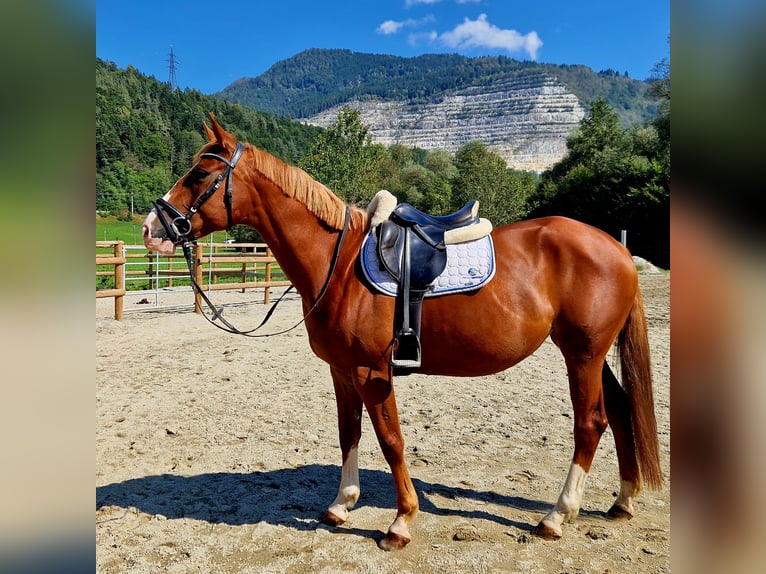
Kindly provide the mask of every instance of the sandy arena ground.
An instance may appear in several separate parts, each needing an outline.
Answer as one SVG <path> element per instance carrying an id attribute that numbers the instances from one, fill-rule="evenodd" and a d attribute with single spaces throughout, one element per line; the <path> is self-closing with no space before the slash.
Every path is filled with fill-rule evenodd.
<path id="1" fill-rule="evenodd" d="M 646 491 L 638 498 L 634 520 L 614 523 L 604 517 L 620 484 L 611 432 L 604 435 L 588 480 L 580 518 L 565 525 L 562 540 L 548 543 L 529 533 L 558 497 L 572 454 L 572 414 L 562 357 L 548 339 L 534 355 L 508 371 L 490 377 L 461 379 L 415 375 L 397 378 L 396 389 L 410 469 L 422 509 L 410 529 L 414 539 L 404 550 L 389 554 L 376 547 L 395 515 L 395 496 L 390 474 L 366 417 L 360 451 L 362 497 L 345 525 L 332 529 L 316 521 L 336 495 L 340 473 L 335 404 L 328 367 L 311 353 L 304 327 L 274 338 L 250 339 L 224 333 L 188 309 L 127 313 L 124 322 L 114 321 L 112 299 L 96 300 L 96 556 L 98 573 L 282 573 L 389 572 L 426 574 L 447 572 L 630 573 L 670 572 L 669 425 L 669 274 L 641 275 L 652 347 L 656 402 L 663 469 L 668 478 L 661 492 Z M 240 328 L 256 326 L 265 312 L 261 292 L 219 292 L 210 295 L 214 302 L 227 305 L 226 316 Z M 296 297 L 284 301 L 268 325 L 274 331 L 293 325 L 300 317 L 300 303 Z M 190 291 L 175 295 L 183 304 L 192 301 Z M 135 309 L 135 298 L 125 308 Z"/>

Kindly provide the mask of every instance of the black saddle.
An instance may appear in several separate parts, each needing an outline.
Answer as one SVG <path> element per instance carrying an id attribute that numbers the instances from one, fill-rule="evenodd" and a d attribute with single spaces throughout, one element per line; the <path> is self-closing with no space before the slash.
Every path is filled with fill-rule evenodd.
<path id="1" fill-rule="evenodd" d="M 479 217 L 475 214 L 477 201 L 471 201 L 462 209 L 452 214 L 443 216 L 434 216 L 421 211 L 406 203 L 399 204 L 390 215 L 388 220 L 379 225 L 377 239 L 379 257 L 386 270 L 401 283 L 406 246 L 408 250 L 406 261 L 410 274 L 408 284 L 410 290 L 427 291 L 430 284 L 439 276 L 446 266 L 446 248 L 444 237 L 446 231 L 478 223 Z"/>
<path id="2" fill-rule="evenodd" d="M 407 203 L 402 203 L 396 206 L 390 217 L 402 225 L 412 225 L 417 224 L 426 227 L 440 228 L 444 230 L 458 228 L 477 223 L 479 219 L 475 213 L 477 201 L 473 199 L 458 211 L 448 215 L 440 216 L 435 216 L 421 211 Z"/>
<path id="3" fill-rule="evenodd" d="M 398 283 L 397 301 L 394 330 L 395 338 L 391 356 L 391 364 L 397 374 L 408 374 L 421 366 L 420 326 L 423 297 L 432 287 L 432 282 L 446 269 L 447 255 L 444 239 L 445 232 L 451 229 L 468 226 L 479 222 L 476 201 L 472 201 L 460 210 L 450 215 L 436 216 L 425 213 L 406 203 L 399 204 L 385 221 L 377 227 L 378 254 L 382 265 Z"/>

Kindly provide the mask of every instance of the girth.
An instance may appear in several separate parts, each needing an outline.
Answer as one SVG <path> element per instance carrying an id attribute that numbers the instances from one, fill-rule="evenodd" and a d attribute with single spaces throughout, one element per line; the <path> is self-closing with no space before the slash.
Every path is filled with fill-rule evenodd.
<path id="1" fill-rule="evenodd" d="M 420 333 L 423 297 L 432 289 L 432 283 L 444 270 L 447 264 L 447 253 L 444 234 L 452 229 L 469 226 L 478 223 L 478 202 L 472 201 L 459 211 L 448 216 L 434 216 L 424 213 L 405 203 L 397 206 L 386 221 L 382 222 L 377 228 L 378 253 L 381 263 L 398 283 L 394 329 L 395 335 L 390 362 L 396 374 L 408 374 L 421 366 L 421 354 Z"/>

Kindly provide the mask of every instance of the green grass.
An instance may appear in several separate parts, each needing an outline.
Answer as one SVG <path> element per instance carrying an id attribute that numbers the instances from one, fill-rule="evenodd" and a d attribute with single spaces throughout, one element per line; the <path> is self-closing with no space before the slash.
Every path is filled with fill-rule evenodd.
<path id="1" fill-rule="evenodd" d="M 96 218 L 96 241 L 104 241 L 121 240 L 130 245 L 142 245 L 141 228 L 145 215 L 136 215 L 132 221 L 122 221 L 114 216 Z M 227 233 L 223 231 L 213 233 L 213 242 L 223 242 L 227 237 Z M 210 241 L 210 237 L 205 237 L 204 242 Z"/>

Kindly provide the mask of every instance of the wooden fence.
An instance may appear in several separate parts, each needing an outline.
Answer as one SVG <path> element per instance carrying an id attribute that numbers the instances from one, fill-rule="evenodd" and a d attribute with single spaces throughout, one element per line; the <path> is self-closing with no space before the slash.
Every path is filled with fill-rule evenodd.
<path id="1" fill-rule="evenodd" d="M 114 297 L 114 318 L 120 322 L 123 318 L 125 287 L 125 282 L 124 268 L 126 261 L 124 254 L 124 241 L 97 241 L 96 244 L 97 251 L 96 256 L 96 276 L 107 276 L 111 275 L 114 279 L 113 283 L 114 287 L 110 289 L 96 289 L 96 298 L 110 297 Z M 98 253 L 98 248 L 112 248 L 112 253 Z M 108 266 L 112 268 L 111 270 L 103 270 L 103 266 Z M 99 266 L 102 266 L 102 270 L 99 270 Z"/>
<path id="2" fill-rule="evenodd" d="M 243 293 L 247 289 L 264 288 L 264 303 L 270 302 L 271 287 L 285 287 L 291 284 L 289 280 L 277 278 L 282 273 L 268 246 L 257 243 L 241 243 L 235 244 L 214 243 L 196 245 L 193 254 L 193 270 L 195 281 L 207 291 L 240 289 Z M 189 271 L 182 253 L 171 255 L 160 255 L 136 246 L 127 246 L 121 241 L 97 241 L 96 276 L 113 276 L 113 288 L 97 288 L 95 297 L 115 297 L 115 320 L 123 320 L 124 296 L 127 292 L 126 282 L 139 279 L 148 280 L 149 291 L 158 289 L 163 285 L 173 287 L 174 279 L 188 279 L 183 283 L 188 284 Z M 202 297 L 195 292 L 195 312 L 202 313 Z"/>

